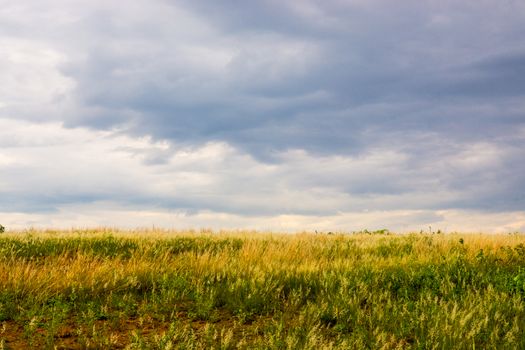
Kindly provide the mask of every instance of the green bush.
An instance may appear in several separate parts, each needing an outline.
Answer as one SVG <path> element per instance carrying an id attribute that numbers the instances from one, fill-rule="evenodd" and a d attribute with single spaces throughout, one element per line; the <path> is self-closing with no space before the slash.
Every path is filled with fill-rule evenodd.
<path id="1" fill-rule="evenodd" d="M 0 224 L 0 233 L 6 232 L 5 231 L 5 227 L 4 226 Z"/>

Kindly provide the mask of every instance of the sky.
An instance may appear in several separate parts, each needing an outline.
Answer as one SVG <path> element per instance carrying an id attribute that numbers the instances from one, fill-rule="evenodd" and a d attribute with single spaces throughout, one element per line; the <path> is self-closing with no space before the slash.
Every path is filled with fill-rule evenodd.
<path id="1" fill-rule="evenodd" d="M 122 1 L 77 0 L 0 1 L 0 223 L 9 229 L 37 228 L 136 227 L 247 229 L 282 231 L 354 231 L 386 228 L 398 232 L 428 230 L 502 232 L 525 231 L 525 2 L 521 0 L 334 0 L 254 1 L 138 0 Z"/>

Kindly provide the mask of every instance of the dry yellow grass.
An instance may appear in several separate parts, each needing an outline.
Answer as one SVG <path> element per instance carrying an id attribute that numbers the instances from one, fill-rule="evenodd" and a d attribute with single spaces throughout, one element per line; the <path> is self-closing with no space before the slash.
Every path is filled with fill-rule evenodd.
<path id="1" fill-rule="evenodd" d="M 250 231 L 221 232 L 171 231 L 166 230 L 124 231 L 99 229 L 79 231 L 39 231 L 13 232 L 0 236 L 0 320 L 11 329 L 2 336 L 10 347 L 36 345 L 52 348 L 67 343 L 70 348 L 81 348 L 87 344 L 96 348 L 171 348 L 229 347 L 252 348 L 407 348 L 494 347 L 502 345 L 518 348 L 524 345 L 525 237 L 519 234 L 499 235 L 469 234 L 342 235 L 257 233 Z M 68 329 L 67 342 L 59 336 Z M 22 340 L 14 342 L 15 335 Z"/>

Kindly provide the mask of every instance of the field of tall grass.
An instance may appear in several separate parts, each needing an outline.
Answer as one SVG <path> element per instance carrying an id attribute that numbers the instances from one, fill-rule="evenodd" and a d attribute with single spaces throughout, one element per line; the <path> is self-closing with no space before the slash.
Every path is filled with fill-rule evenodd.
<path id="1" fill-rule="evenodd" d="M 297 234 L 293 235 L 247 232 L 220 232 L 120 231 L 102 229 L 87 231 L 29 231 L 0 234 L 0 348 L 9 349 L 352 349 L 525 349 L 525 235 L 443 234 L 408 234 L 398 235 L 356 234 Z"/>

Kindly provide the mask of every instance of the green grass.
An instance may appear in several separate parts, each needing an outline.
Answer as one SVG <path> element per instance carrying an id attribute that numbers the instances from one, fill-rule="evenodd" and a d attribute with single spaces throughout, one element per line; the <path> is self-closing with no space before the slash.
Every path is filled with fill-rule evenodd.
<path id="1" fill-rule="evenodd" d="M 525 237 L 518 234 L 504 235 L 459 234 L 443 235 L 416 234 L 402 235 L 316 235 L 308 234 L 286 235 L 233 232 L 123 232 L 108 230 L 62 232 L 30 231 L 0 235 L 0 348 L 135 349 L 328 349 L 332 348 L 353 349 L 478 349 L 525 349 Z"/>

